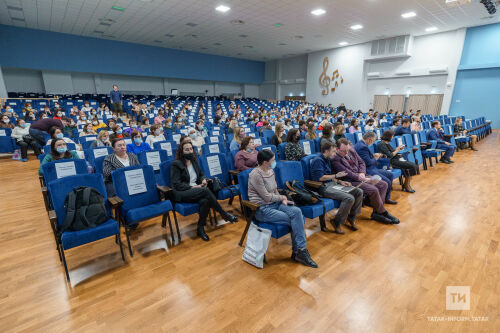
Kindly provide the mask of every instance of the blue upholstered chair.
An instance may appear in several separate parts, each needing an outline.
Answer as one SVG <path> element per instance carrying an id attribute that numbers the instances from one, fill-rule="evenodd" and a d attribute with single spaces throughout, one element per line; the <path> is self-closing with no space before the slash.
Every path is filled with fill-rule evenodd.
<path id="1" fill-rule="evenodd" d="M 159 216 L 163 216 L 162 227 L 166 227 L 166 220 L 168 220 L 173 245 L 175 240 L 169 213 L 173 208 L 169 200 L 161 200 L 160 193 L 161 187 L 157 189 L 153 167 L 149 165 L 137 165 L 118 169 L 113 171 L 111 175 L 116 196 L 122 200 L 119 217 L 120 222 L 125 228 L 126 235 L 130 253 L 133 256 L 132 248 L 130 243 L 129 230 L 132 225 L 136 225 L 141 222 Z M 144 182 L 141 182 L 133 188 L 129 176 L 139 180 L 142 174 Z M 168 190 L 165 190 L 165 195 L 168 195 Z"/>
<path id="2" fill-rule="evenodd" d="M 64 251 L 108 237 L 115 236 L 120 248 L 122 260 L 125 261 L 120 235 L 120 228 L 118 223 L 115 219 L 111 218 L 111 207 L 116 208 L 113 200 L 107 200 L 107 196 L 103 179 L 101 175 L 91 174 L 79 175 L 70 176 L 51 181 L 48 185 L 48 189 L 53 206 L 53 210 L 49 212 L 49 218 L 53 227 L 56 232 L 56 239 L 58 252 L 65 269 L 67 281 L 69 282 L 70 278 L 66 261 Z M 95 188 L 104 198 L 107 212 L 109 220 L 95 227 L 77 231 L 64 231 L 60 230 L 66 217 L 65 200 L 67 195 L 75 188 L 80 186 L 85 186 Z"/>
<path id="3" fill-rule="evenodd" d="M 156 180 L 156 184 L 160 185 L 164 185 L 163 180 L 161 177 L 159 165 L 164 162 L 170 159 L 166 150 L 160 149 L 157 149 L 149 151 L 144 151 L 137 154 L 138 159 L 140 164 L 145 165 L 149 165 L 153 167 L 155 180 Z"/>

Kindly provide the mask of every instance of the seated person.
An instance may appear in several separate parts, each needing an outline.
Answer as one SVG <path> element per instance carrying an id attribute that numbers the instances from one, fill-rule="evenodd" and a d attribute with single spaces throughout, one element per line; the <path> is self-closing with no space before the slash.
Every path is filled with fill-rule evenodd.
<path id="1" fill-rule="evenodd" d="M 25 122 L 25 120 L 20 117 L 17 121 L 17 126 L 12 130 L 11 137 L 15 139 L 18 146 L 20 146 L 21 152 L 21 161 L 26 162 L 28 161 L 28 157 L 27 153 L 30 146 L 37 157 L 41 154 L 39 146 L 34 139 L 29 136 L 29 128 L 30 124 Z"/>
<path id="2" fill-rule="evenodd" d="M 347 172 L 347 176 L 341 178 L 350 182 L 355 186 L 359 186 L 369 198 L 373 211 L 371 215 L 371 219 L 388 224 L 398 224 L 399 220 L 387 212 L 384 206 L 384 199 L 386 195 L 388 184 L 382 181 L 378 182 L 374 182 L 371 178 L 366 177 L 366 166 L 355 150 L 350 148 L 350 143 L 347 139 L 343 138 L 336 142 L 337 148 L 337 152 L 331 161 L 332 165 L 332 171 L 338 173 L 343 171 Z"/>
<path id="3" fill-rule="evenodd" d="M 317 268 L 318 266 L 311 258 L 306 246 L 306 242 L 304 226 L 305 221 L 300 208 L 293 205 L 293 202 L 288 201 L 287 197 L 279 194 L 273 169 L 276 167 L 275 157 L 272 151 L 267 150 L 263 150 L 258 153 L 258 166 L 250 172 L 248 182 L 248 193 L 249 201 L 260 205 L 259 209 L 255 212 L 255 217 L 257 221 L 268 223 L 286 224 L 291 228 L 292 248 L 292 254 L 291 259 L 304 265 L 310 267 Z"/>
<path id="4" fill-rule="evenodd" d="M 78 129 L 75 120 L 72 118 L 68 118 L 68 124 L 64 126 L 63 131 L 64 135 L 65 135 L 70 138 L 73 138 L 74 132 L 74 131 Z"/>
<path id="5" fill-rule="evenodd" d="M 90 148 L 101 147 L 111 147 L 111 142 L 109 137 L 109 133 L 105 130 L 101 130 L 98 134 L 97 139 L 91 143 Z"/>
<path id="6" fill-rule="evenodd" d="M 258 152 L 255 149 L 254 138 L 248 136 L 243 139 L 238 152 L 235 157 L 235 166 L 236 170 L 241 171 L 251 168 L 257 167 L 257 156 Z"/>
<path id="7" fill-rule="evenodd" d="M 98 129 L 102 128 L 106 128 L 107 127 L 106 124 L 100 121 L 99 120 L 97 117 L 94 117 L 92 120 L 92 125 L 94 132 L 96 132 L 97 134 Z"/>
<path id="8" fill-rule="evenodd" d="M 68 151 L 66 143 L 63 139 L 57 138 L 52 141 L 50 145 L 51 149 L 50 153 L 46 154 L 41 163 L 39 170 L 39 175 L 43 175 L 43 170 L 42 165 L 46 163 L 63 159 L 80 159 L 75 151 Z"/>
<path id="9" fill-rule="evenodd" d="M 375 120 L 373 119 L 369 119 L 366 123 L 365 127 L 365 131 L 374 131 L 376 128 Z"/>
<path id="10" fill-rule="evenodd" d="M 363 200 L 363 191 L 358 188 L 354 188 L 351 192 L 347 193 L 336 189 L 330 185 L 338 184 L 345 186 L 351 186 L 350 182 L 339 180 L 338 178 L 344 177 L 348 174 L 344 171 L 337 174 L 332 174 L 331 164 L 331 160 L 336 154 L 336 148 L 334 143 L 327 141 L 321 145 L 321 155 L 314 158 L 311 162 L 311 178 L 315 181 L 324 182 L 317 192 L 323 197 L 330 198 L 341 202 L 337 212 L 334 218 L 330 220 L 336 233 L 341 234 L 345 233 L 341 227 L 342 224 L 349 223 L 351 230 L 355 231 L 359 229 L 356 226 L 356 217 L 361 211 Z"/>
<path id="11" fill-rule="evenodd" d="M 285 156 L 286 160 L 293 161 L 300 161 L 303 157 L 307 156 L 306 155 L 300 144 L 300 133 L 298 129 L 293 129 L 288 132 L 287 141 L 287 143 L 285 147 Z"/>
<path id="12" fill-rule="evenodd" d="M 10 122 L 10 119 L 8 115 L 6 114 L 2 114 L 0 117 L 0 128 L 7 128 L 14 129 L 15 125 Z"/>
<path id="13" fill-rule="evenodd" d="M 116 120 L 111 118 L 107 122 L 107 127 L 106 125 L 105 130 L 109 131 L 113 131 L 113 128 L 116 124 Z"/>
<path id="14" fill-rule="evenodd" d="M 195 128 L 191 128 L 189 131 L 189 135 L 192 140 L 193 145 L 197 147 L 199 149 L 201 149 L 201 147 L 205 142 L 204 138 L 208 136 L 208 134 L 204 127 L 204 123 L 203 120 L 197 120 L 195 126 Z"/>
<path id="15" fill-rule="evenodd" d="M 391 171 L 377 168 L 378 161 L 383 155 L 379 153 L 372 154 L 369 148 L 372 144 L 374 144 L 377 138 L 375 133 L 371 131 L 364 133 L 363 139 L 357 142 L 354 146 L 354 148 L 363 161 L 366 167 L 366 173 L 369 175 L 379 175 L 383 181 L 387 183 L 388 187 L 386 194 L 385 201 L 386 204 L 397 204 L 397 202 L 390 199 L 392 190 L 392 185 L 394 177 Z"/>
<path id="16" fill-rule="evenodd" d="M 456 149 L 456 146 L 444 140 L 444 135 L 439 121 L 433 121 L 431 124 L 431 129 L 427 133 L 427 140 L 434 140 L 437 142 L 436 149 L 440 149 L 446 151 L 440 161 L 446 164 L 455 163 L 451 159 Z"/>
<path id="17" fill-rule="evenodd" d="M 234 135 L 233 139 L 230 144 L 230 151 L 238 151 L 240 147 L 242 139 L 246 136 L 244 128 L 240 127 L 237 127 L 235 131 L 235 135 Z"/>
<path id="18" fill-rule="evenodd" d="M 307 132 L 305 135 L 305 139 L 311 140 L 315 140 L 317 137 L 316 131 L 315 127 L 316 127 L 314 123 L 312 122 L 311 122 L 307 124 Z"/>
<path id="19" fill-rule="evenodd" d="M 333 136 L 333 125 L 330 123 L 328 123 L 323 126 L 322 135 L 320 143 L 320 147 L 327 142 L 330 142 L 334 144 L 335 146 L 335 140 Z"/>
<path id="20" fill-rule="evenodd" d="M 207 186 L 207 180 L 198 164 L 192 143 L 188 142 L 183 142 L 178 147 L 176 154 L 175 161 L 172 163 L 170 173 L 174 199 L 175 202 L 197 203 L 200 205 L 199 218 L 197 228 L 197 233 L 205 242 L 210 240 L 204 229 L 210 209 L 213 209 L 221 214 L 223 219 L 230 222 L 236 222 L 237 218 L 223 209 L 218 202 L 215 196 Z"/>
<path id="21" fill-rule="evenodd" d="M 131 135 L 132 143 L 128 144 L 127 147 L 127 152 L 137 154 L 144 151 L 150 151 L 152 150 L 149 144 L 145 143 L 142 138 L 142 133 L 137 130 L 131 131 Z"/>
<path id="22" fill-rule="evenodd" d="M 410 119 L 406 118 L 405 118 L 401 120 L 401 125 L 397 127 L 393 134 L 396 136 L 401 136 L 404 134 L 411 134 L 410 121 Z"/>
<path id="23" fill-rule="evenodd" d="M 111 143 L 114 140 L 119 139 L 131 137 L 126 133 L 124 133 L 120 125 L 115 125 L 113 128 L 113 132 L 110 136 Z"/>
<path id="24" fill-rule="evenodd" d="M 284 127 L 283 123 L 277 123 L 275 127 L 275 133 L 272 138 L 271 140 L 271 144 L 276 146 L 276 147 L 283 142 L 287 141 L 286 140 L 286 136 Z"/>
<path id="25" fill-rule="evenodd" d="M 164 111 L 161 109 L 160 109 L 157 116 L 154 119 L 154 123 L 157 124 L 162 124 L 165 120 L 164 115 Z"/>
<path id="26" fill-rule="evenodd" d="M 262 126 L 260 126 L 260 128 L 258 130 L 259 133 L 262 133 L 262 131 L 267 130 L 272 130 L 272 126 L 270 125 L 269 121 L 266 120 L 262 122 Z"/>
<path id="27" fill-rule="evenodd" d="M 404 144 L 394 149 L 390 144 L 394 136 L 394 132 L 387 130 L 382 135 L 381 140 L 378 145 L 378 151 L 385 157 L 390 159 L 390 163 L 393 168 L 401 169 L 404 178 L 403 191 L 411 193 L 415 193 L 415 190 L 411 186 L 411 177 L 416 175 L 418 171 L 418 165 L 406 160 L 399 152 L 404 149 Z"/>
<path id="28" fill-rule="evenodd" d="M 162 125 L 160 122 L 159 124 L 155 124 L 150 127 L 150 135 L 148 135 L 146 139 L 146 143 L 151 147 L 154 147 L 154 143 L 162 141 L 166 141 L 166 139 L 164 135 L 163 134 L 163 130 Z"/>
<path id="29" fill-rule="evenodd" d="M 47 141 L 46 145 L 51 145 L 52 141 L 55 139 L 63 139 L 68 145 L 68 143 L 75 144 L 75 146 L 77 150 L 81 150 L 78 144 L 77 146 L 76 144 L 72 139 L 65 137 L 63 133 L 59 127 L 53 126 L 48 131 L 51 138 Z"/>
<path id="30" fill-rule="evenodd" d="M 165 124 L 163 128 L 164 132 L 167 133 L 169 132 L 172 133 L 174 132 L 174 127 L 172 125 L 172 120 L 171 118 L 167 118 L 165 121 Z"/>
<path id="31" fill-rule="evenodd" d="M 52 136 L 49 130 L 53 127 L 57 127 L 62 131 L 67 124 L 69 123 L 68 118 L 64 117 L 61 120 L 46 118 L 41 119 L 32 123 L 29 130 L 29 133 L 32 138 L 36 140 L 39 145 L 44 146 L 45 144 L 45 138 L 44 133 L 46 132 Z"/>
<path id="32" fill-rule="evenodd" d="M 142 133 L 142 129 L 141 128 L 137 126 L 137 124 L 136 120 L 132 119 L 129 122 L 129 128 L 125 129 L 124 132 L 126 134 L 131 137 L 131 135 L 132 131 L 137 130 Z"/>
<path id="33" fill-rule="evenodd" d="M 107 192 L 109 197 L 114 195 L 114 189 L 111 174 L 114 170 L 125 167 L 132 166 L 140 164 L 136 155 L 132 153 L 127 153 L 127 146 L 123 138 L 119 138 L 112 141 L 112 147 L 114 151 L 112 154 L 108 155 L 104 158 L 103 165 L 103 175 L 106 187 Z"/>
<path id="34" fill-rule="evenodd" d="M 346 125 L 340 124 L 339 125 L 335 127 L 334 131 L 335 135 L 334 136 L 334 140 L 337 141 L 342 138 L 345 138 L 346 129 L 345 126 Z"/>
<path id="35" fill-rule="evenodd" d="M 455 121 L 454 126 L 454 136 L 466 136 L 470 138 L 471 139 L 470 144 L 471 149 L 475 151 L 477 151 L 476 147 L 475 146 L 477 142 L 477 135 L 467 135 L 468 131 L 464 129 L 463 124 L 463 120 L 461 117 L 457 117 Z"/>
<path id="36" fill-rule="evenodd" d="M 421 120 L 420 116 L 414 116 L 413 118 L 413 122 L 411 123 L 410 128 L 411 132 L 418 132 L 422 130 L 421 124 Z"/>
<path id="37" fill-rule="evenodd" d="M 96 133 L 93 128 L 93 126 L 90 122 L 83 127 L 82 132 L 78 135 L 81 137 L 87 136 L 91 136 L 96 135 Z"/>
<path id="38" fill-rule="evenodd" d="M 390 129 L 393 131 L 395 131 L 400 125 L 401 127 L 401 118 L 398 116 L 396 116 L 393 120 L 393 127 L 392 125 Z"/>
<path id="39" fill-rule="evenodd" d="M 361 130 L 358 119 L 355 118 L 351 120 L 349 129 L 349 133 L 356 133 L 361 131 Z"/>
<path id="40" fill-rule="evenodd" d="M 288 131 L 293 128 L 291 122 L 292 122 L 291 119 L 287 118 L 289 119 L 285 119 L 284 129 L 287 131 Z"/>

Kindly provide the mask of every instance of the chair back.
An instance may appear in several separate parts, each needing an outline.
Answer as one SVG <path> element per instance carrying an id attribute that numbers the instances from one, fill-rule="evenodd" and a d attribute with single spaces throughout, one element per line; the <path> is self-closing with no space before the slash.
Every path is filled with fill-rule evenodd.
<path id="1" fill-rule="evenodd" d="M 315 153 L 315 145 L 313 140 L 310 140 L 306 139 L 304 140 L 300 140 L 300 144 L 306 155 L 309 155 Z"/>
<path id="2" fill-rule="evenodd" d="M 279 161 L 280 159 L 280 157 L 278 153 L 275 145 L 264 145 L 256 148 L 257 151 L 268 150 L 272 151 L 275 156 L 276 161 Z"/>
<path id="3" fill-rule="evenodd" d="M 285 150 L 287 143 L 288 142 L 284 142 L 278 145 L 279 159 L 280 160 L 286 160 Z"/>
<path id="4" fill-rule="evenodd" d="M 113 171 L 111 175 L 112 177 L 115 194 L 124 201 L 122 208 L 125 210 L 147 206 L 159 202 L 160 198 L 156 186 L 153 167 L 150 165 L 136 165 L 131 167 L 120 168 Z"/>
<path id="5" fill-rule="evenodd" d="M 106 157 L 107 156 L 100 156 L 94 160 L 95 173 L 101 174 L 102 176 L 103 172 L 103 162 Z"/>
<path id="6" fill-rule="evenodd" d="M 88 174 L 88 170 L 87 165 L 85 160 L 79 159 L 66 159 L 62 160 L 59 160 L 43 164 L 42 167 L 44 180 L 46 184 L 54 180 L 62 178 L 79 174 Z"/>
<path id="7" fill-rule="evenodd" d="M 303 175 L 304 179 L 309 180 L 311 180 L 310 167 L 313 159 L 321 155 L 318 152 L 317 154 L 313 154 L 303 157 L 300 162 L 302 167 Z"/>
<path id="8" fill-rule="evenodd" d="M 248 169 L 243 171 L 238 174 L 238 183 L 240 186 L 240 190 L 241 196 L 243 200 L 249 200 L 248 193 L 248 181 L 250 172 L 254 169 Z"/>
<path id="9" fill-rule="evenodd" d="M 95 148 L 90 148 L 85 151 L 85 155 L 87 160 L 91 166 L 95 166 L 95 159 L 102 156 L 106 156 L 112 153 L 113 153 L 113 149 L 110 147 L 93 147 Z"/>
<path id="10" fill-rule="evenodd" d="M 160 149 L 165 150 L 167 153 L 167 157 L 172 158 L 172 160 L 175 156 L 177 148 L 177 142 L 173 140 L 169 141 L 159 141 L 154 143 L 152 148 L 156 150 Z"/>
<path id="11" fill-rule="evenodd" d="M 223 143 L 206 143 L 201 146 L 202 150 L 202 155 L 216 154 L 220 153 L 224 153 L 225 151 Z"/>
<path id="12" fill-rule="evenodd" d="M 227 167 L 227 163 L 225 158 L 225 154 L 219 153 L 217 154 L 203 155 L 199 157 L 198 161 L 202 170 L 206 177 L 210 178 L 213 177 L 217 177 L 222 182 L 226 185 L 230 185 L 230 180 L 228 171 Z"/>
<path id="13" fill-rule="evenodd" d="M 160 166 L 160 176 L 162 180 L 163 180 L 165 185 L 171 187 L 171 180 L 170 173 L 171 165 L 173 162 L 173 160 L 168 160 L 166 161 L 161 163 Z"/>
<path id="14" fill-rule="evenodd" d="M 284 188 L 287 181 L 291 181 L 296 180 L 303 184 L 304 184 L 304 176 L 301 164 L 301 162 L 295 161 L 282 161 L 278 163 L 276 169 L 275 167 L 276 181 L 279 188 Z"/>
<path id="15" fill-rule="evenodd" d="M 144 165 L 148 165 L 152 166 L 155 173 L 159 173 L 160 169 L 159 165 L 168 159 L 167 152 L 166 150 L 158 149 L 154 149 L 156 150 L 147 151 L 143 151 L 138 153 L 137 156 L 140 164 Z"/>

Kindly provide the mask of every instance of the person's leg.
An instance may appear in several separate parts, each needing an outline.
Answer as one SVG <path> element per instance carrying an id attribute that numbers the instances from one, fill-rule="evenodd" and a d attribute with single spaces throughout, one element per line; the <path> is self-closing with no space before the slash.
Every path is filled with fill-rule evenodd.
<path id="1" fill-rule="evenodd" d="M 380 169 L 377 172 L 377 173 L 388 186 L 385 198 L 386 202 L 388 200 L 390 200 L 391 195 L 394 176 L 392 172 L 388 170 L 384 170 Z"/>
<path id="2" fill-rule="evenodd" d="M 223 219 L 230 222 L 236 222 L 238 218 L 229 213 L 224 210 L 220 205 L 217 199 L 213 193 L 212 191 L 211 191 L 206 187 L 203 188 L 203 197 L 207 199 L 209 202 L 210 207 L 212 208 L 219 213 L 220 213 Z"/>
<path id="3" fill-rule="evenodd" d="M 304 226 L 305 220 L 300 209 L 295 206 L 288 206 L 280 204 L 277 209 L 281 212 L 285 213 L 287 217 L 290 221 L 290 225 L 292 230 L 292 245 L 294 242 L 294 247 L 296 251 L 301 249 L 305 249 L 307 244 L 306 242 Z"/>
<path id="4" fill-rule="evenodd" d="M 351 221 L 351 225 L 353 220 L 354 221 L 355 217 L 360 214 L 363 202 L 363 190 L 359 188 L 357 188 L 350 192 L 350 193 L 354 198 L 355 200 L 353 204 L 349 213 L 348 217 Z"/>
<path id="5" fill-rule="evenodd" d="M 17 145 L 20 147 L 21 153 L 21 158 L 24 159 L 22 160 L 27 159 L 27 155 L 28 145 L 26 142 L 22 141 L 17 141 Z"/>
<path id="6" fill-rule="evenodd" d="M 334 220 L 334 227 L 338 228 L 345 223 L 355 201 L 355 199 L 352 195 L 339 190 L 335 190 L 333 187 L 328 187 L 320 194 L 324 197 L 339 201 L 340 201 L 340 205 L 335 216 Z"/>
<path id="7" fill-rule="evenodd" d="M 29 143 L 28 141 L 28 145 L 32 148 L 34 152 L 37 157 L 41 154 L 41 151 L 39 146 L 37 142 L 32 140 Z"/>
<path id="8" fill-rule="evenodd" d="M 378 188 L 371 184 L 365 183 L 360 186 L 360 187 L 367 196 L 369 197 L 371 206 L 373 207 L 374 211 L 380 214 L 384 213 L 386 211 L 384 205 L 383 201 L 379 192 Z M 378 182 L 381 183 L 386 184 L 383 182 Z M 385 193 L 384 191 L 384 195 L 385 197 Z"/>
<path id="9" fill-rule="evenodd" d="M 260 222 L 270 223 L 283 224 L 287 225 L 291 227 L 291 221 L 288 215 L 284 212 L 278 209 L 281 203 L 273 203 L 266 205 L 261 205 L 255 214 L 255 219 Z M 294 233 L 292 228 L 292 249 L 293 253 L 297 253 L 297 250 Z"/>
<path id="10" fill-rule="evenodd" d="M 210 202 L 207 198 L 203 198 L 199 200 L 198 203 L 200 205 L 199 214 L 198 227 L 204 227 L 206 224 L 206 220 L 209 213 L 210 207 Z"/>

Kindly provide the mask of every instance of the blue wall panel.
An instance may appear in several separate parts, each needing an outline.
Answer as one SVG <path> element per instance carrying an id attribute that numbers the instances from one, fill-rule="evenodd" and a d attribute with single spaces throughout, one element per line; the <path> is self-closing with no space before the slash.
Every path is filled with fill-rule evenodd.
<path id="1" fill-rule="evenodd" d="M 500 24 L 493 24 L 467 29 L 460 65 L 458 69 L 453 96 L 450 108 L 450 115 L 463 115 L 467 118 L 471 119 L 483 116 L 492 121 L 492 127 L 500 130 Z"/>
<path id="2" fill-rule="evenodd" d="M 117 74 L 175 78 L 261 84 L 264 80 L 265 63 L 262 62 L 176 50 L 94 38 L 0 25 L 0 66 L 10 67 L 110 74 Z"/>

